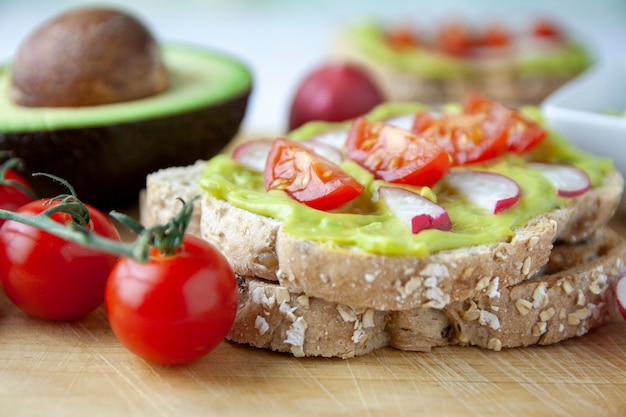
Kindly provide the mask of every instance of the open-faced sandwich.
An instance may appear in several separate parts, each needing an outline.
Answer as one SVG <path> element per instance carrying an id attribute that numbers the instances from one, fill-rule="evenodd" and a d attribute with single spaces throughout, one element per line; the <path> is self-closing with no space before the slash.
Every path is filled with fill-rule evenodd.
<path id="1" fill-rule="evenodd" d="M 557 88 L 590 66 L 592 59 L 585 46 L 570 37 L 568 32 L 554 21 L 543 18 L 536 19 L 521 27 L 501 22 L 472 22 L 458 19 L 439 22 L 434 26 L 432 22 L 402 24 L 377 21 L 363 21 L 351 24 L 344 29 L 333 44 L 333 54 L 336 58 L 357 63 L 367 69 L 383 90 L 389 100 L 405 100 L 439 104 L 448 101 L 457 101 L 470 92 L 480 92 L 508 105 L 538 103 Z"/>
<path id="2" fill-rule="evenodd" d="M 229 340 L 301 356 L 351 357 L 385 346 L 424 351 L 442 345 L 474 345 L 492 349 L 551 343 L 582 334 L 606 321 L 614 303 L 612 286 L 624 269 L 626 246 L 620 237 L 605 226 L 620 202 L 624 180 L 611 161 L 581 152 L 546 126 L 537 108 L 513 109 L 479 95 L 470 95 L 464 103 L 431 108 L 415 103 L 385 103 L 366 115 L 344 123 L 311 122 L 281 138 L 243 142 L 232 151 L 187 167 L 172 167 L 149 175 L 140 214 L 145 224 L 158 223 L 179 209 L 178 197 L 187 200 L 201 194 L 190 230 L 215 244 L 225 254 L 240 280 L 240 306 Z"/>

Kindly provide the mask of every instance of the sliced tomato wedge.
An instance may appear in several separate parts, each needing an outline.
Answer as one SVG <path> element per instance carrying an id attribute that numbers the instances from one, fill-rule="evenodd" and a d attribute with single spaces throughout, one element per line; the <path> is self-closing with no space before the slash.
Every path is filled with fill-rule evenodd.
<path id="1" fill-rule="evenodd" d="M 479 41 L 480 46 L 487 47 L 500 47 L 510 45 L 512 36 L 509 31 L 502 25 L 494 23 L 486 27 Z"/>
<path id="2" fill-rule="evenodd" d="M 547 136 L 547 132 L 538 124 L 524 116 L 519 110 L 509 108 L 500 103 L 496 102 L 478 94 L 472 94 L 466 99 L 464 110 L 466 114 L 484 114 L 494 124 L 499 124 L 503 123 L 506 125 L 507 145 L 506 150 L 517 153 L 522 153 L 527 151 L 541 142 Z"/>
<path id="3" fill-rule="evenodd" d="M 415 115 L 412 131 L 420 136 L 433 141 L 446 150 L 452 158 L 452 164 L 456 166 L 483 161 L 497 157 L 505 153 L 507 148 L 507 130 L 505 121 L 491 120 L 484 114 L 455 114 L 444 114 L 440 116 L 435 116 L 427 112 L 420 112 Z"/>
<path id="4" fill-rule="evenodd" d="M 455 56 L 461 56 L 468 55 L 474 46 L 474 37 L 469 27 L 462 22 L 458 21 L 452 21 L 442 24 L 438 32 L 436 41 L 437 47 L 445 53 Z"/>
<path id="5" fill-rule="evenodd" d="M 414 31 L 407 27 L 398 27 L 390 30 L 385 34 L 385 38 L 388 44 L 393 48 L 399 50 L 413 49 L 419 46 L 419 42 L 417 36 Z"/>
<path id="6" fill-rule="evenodd" d="M 546 39 L 560 40 L 563 35 L 561 30 L 559 26 L 553 21 L 547 18 L 541 17 L 543 18 L 537 18 L 533 23 L 531 28 L 531 32 L 533 36 Z"/>
<path id="7" fill-rule="evenodd" d="M 313 208 L 321 210 L 332 210 L 340 207 L 360 195 L 365 187 L 348 174 L 339 166 L 300 143 L 283 138 L 279 138 L 274 140 L 268 156 L 264 172 L 264 181 L 266 190 L 283 190 L 294 199 Z"/>
<path id="8" fill-rule="evenodd" d="M 366 168 L 378 178 L 393 183 L 400 183 L 421 186 L 431 186 L 439 180 L 450 168 L 450 158 L 445 149 L 432 141 L 423 139 L 409 131 L 383 122 L 371 122 L 362 117 L 354 120 L 349 131 L 346 143 L 348 157 Z"/>

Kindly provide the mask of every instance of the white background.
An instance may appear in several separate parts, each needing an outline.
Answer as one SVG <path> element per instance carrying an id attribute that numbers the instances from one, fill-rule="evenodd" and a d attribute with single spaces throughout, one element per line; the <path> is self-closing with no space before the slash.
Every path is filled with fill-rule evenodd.
<path id="1" fill-rule="evenodd" d="M 623 60 L 626 56 L 626 0 L 418 0 L 319 0 L 315 1 L 259 0 L 140 0 L 108 3 L 65 0 L 0 0 L 0 61 L 9 61 L 22 40 L 38 24 L 70 7 L 91 4 L 106 4 L 126 8 L 147 24 L 159 40 L 165 42 L 187 42 L 228 52 L 246 62 L 254 73 L 253 93 L 243 129 L 248 131 L 279 133 L 285 129 L 289 104 L 293 93 L 298 83 L 310 69 L 324 61 L 334 37 L 341 26 L 364 17 L 377 17 L 400 21 L 433 22 L 455 15 L 472 19 L 501 20 L 513 25 L 538 14 L 555 18 L 590 46 L 600 60 Z"/>

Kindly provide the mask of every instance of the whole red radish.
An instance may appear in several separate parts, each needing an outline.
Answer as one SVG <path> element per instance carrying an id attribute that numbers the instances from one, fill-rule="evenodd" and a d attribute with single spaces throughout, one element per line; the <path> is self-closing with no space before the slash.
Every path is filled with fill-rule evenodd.
<path id="1" fill-rule="evenodd" d="M 306 76 L 297 89 L 291 104 L 289 119 L 289 131 L 294 129 L 309 121 L 317 121 L 339 122 L 354 118 L 367 112 L 384 101 L 383 93 L 366 72 L 356 65 L 344 63 L 327 63 L 318 67 Z"/>

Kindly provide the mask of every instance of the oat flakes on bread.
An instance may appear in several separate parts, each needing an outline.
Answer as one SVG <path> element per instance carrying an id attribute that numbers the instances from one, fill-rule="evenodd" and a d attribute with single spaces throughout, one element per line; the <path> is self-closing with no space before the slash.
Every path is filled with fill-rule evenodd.
<path id="1" fill-rule="evenodd" d="M 452 345 L 473 346 L 495 350 L 533 345 L 550 345 L 569 338 L 583 335 L 607 321 L 614 305 L 613 287 L 616 279 L 624 273 L 624 260 L 626 256 L 626 242 L 608 227 L 598 230 L 587 242 L 576 244 L 556 244 L 545 269 L 532 278 L 508 287 L 492 288 L 489 293 L 467 299 L 453 302 L 440 309 L 423 307 L 400 311 L 382 311 L 369 308 L 356 310 L 346 305 L 291 291 L 278 283 L 251 277 L 240 277 L 240 303 L 235 323 L 227 338 L 231 341 L 299 356 L 315 356 L 348 358 L 363 355 L 386 346 L 409 351 L 429 351 L 433 348 Z"/>
<path id="2" fill-rule="evenodd" d="M 529 22 L 528 27 L 519 28 L 489 25 L 486 21 L 484 27 L 471 22 L 440 22 L 430 29 L 423 24 L 397 26 L 397 22 L 361 21 L 345 27 L 338 35 L 332 46 L 331 55 L 333 59 L 355 63 L 367 70 L 379 85 L 389 101 L 419 101 L 429 103 L 441 103 L 460 99 L 470 92 L 480 92 L 502 102 L 512 105 L 531 103 L 537 104 L 559 87 L 589 67 L 592 61 L 590 55 L 581 43 L 570 38 L 564 29 L 551 22 L 554 33 L 550 36 L 545 32 L 543 36 L 535 34 L 546 21 Z M 455 46 L 466 45 L 463 50 L 450 51 L 445 41 L 445 32 L 458 30 L 462 37 L 464 33 L 468 41 Z M 500 43 L 487 43 L 480 35 L 489 32 L 490 28 L 499 31 L 507 37 L 500 37 Z"/>

